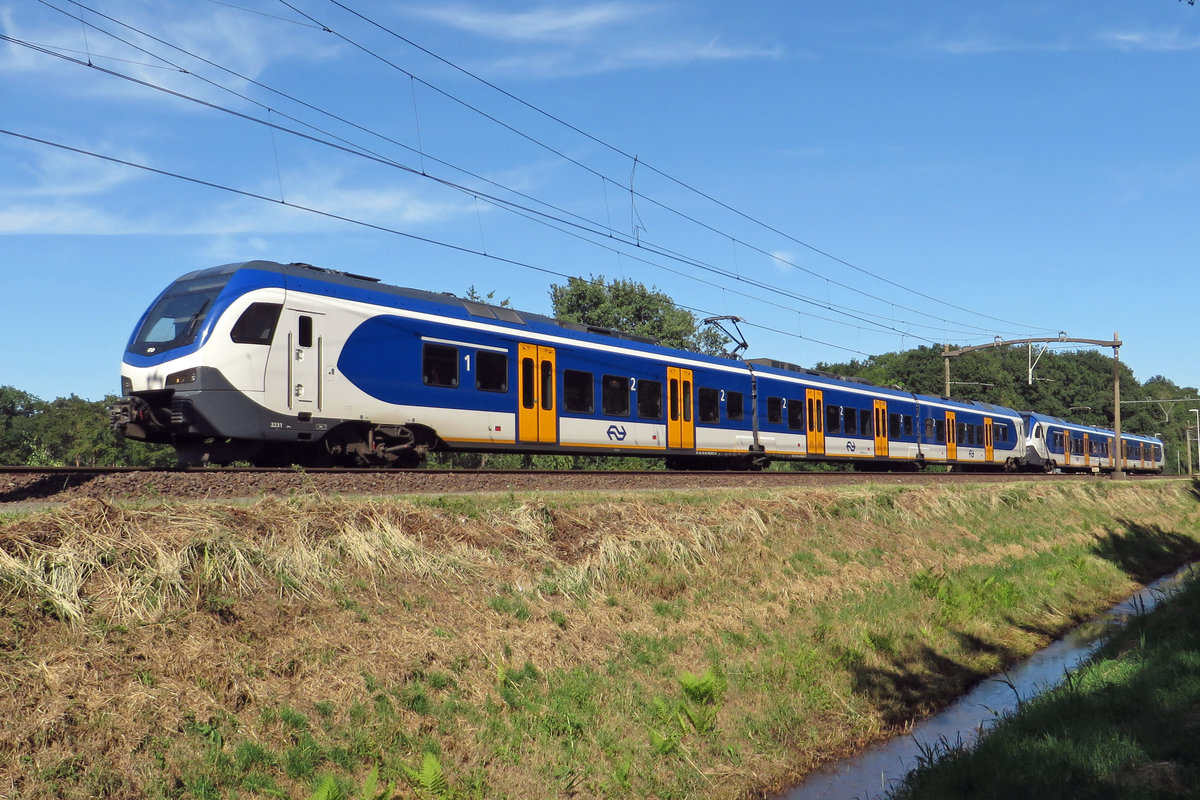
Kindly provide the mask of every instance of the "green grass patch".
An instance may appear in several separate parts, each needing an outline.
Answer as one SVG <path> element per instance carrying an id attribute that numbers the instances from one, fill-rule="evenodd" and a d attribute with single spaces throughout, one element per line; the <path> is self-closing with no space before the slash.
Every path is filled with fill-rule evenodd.
<path id="1" fill-rule="evenodd" d="M 1134 618 L 1089 661 L 1055 689 L 1026 702 L 992 728 L 973 749 L 943 742 L 927 750 L 920 765 L 891 794 L 892 800 L 955 798 L 1148 798 L 1195 797 L 1200 778 L 1200 631 L 1194 621 L 1200 617 L 1200 578 L 1193 576 L 1170 598 L 1145 615 Z"/>

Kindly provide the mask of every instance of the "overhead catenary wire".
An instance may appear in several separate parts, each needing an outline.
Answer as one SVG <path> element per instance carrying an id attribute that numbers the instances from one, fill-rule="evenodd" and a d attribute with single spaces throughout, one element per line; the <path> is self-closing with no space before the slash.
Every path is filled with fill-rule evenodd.
<path id="1" fill-rule="evenodd" d="M 776 292 L 784 296 L 793 298 L 799 302 L 808 303 L 820 308 L 824 308 L 839 314 L 843 314 L 867 327 L 880 332 L 890 332 L 902 336 L 913 334 L 897 329 L 893 324 L 888 331 L 888 326 L 881 326 L 876 320 L 884 318 L 880 315 L 875 315 L 859 310 L 858 315 L 851 313 L 845 308 L 836 306 L 830 302 L 820 302 L 803 296 L 790 290 L 763 282 L 746 281 L 741 276 L 737 274 L 740 270 L 736 269 L 731 273 L 726 270 L 716 268 L 697 259 L 693 259 L 673 252 L 665 248 L 655 246 L 651 243 L 641 239 L 636 235 L 633 237 L 628 238 L 619 234 L 611 229 L 611 225 L 606 226 L 601 223 L 597 223 L 579 216 L 571 212 L 566 211 L 543 201 L 518 192 L 508 187 L 503 186 L 489 180 L 488 184 L 512 193 L 530 200 L 538 204 L 555 210 L 579 221 L 578 223 L 564 220 L 534 209 L 524 209 L 526 211 L 531 214 L 543 217 L 549 220 L 553 219 L 561 223 L 584 228 L 584 222 L 588 225 L 594 225 L 605 230 L 609 239 L 616 239 L 627 245 L 632 245 L 644 252 L 648 251 L 665 258 L 667 258 L 699 268 L 711 268 L 710 271 L 722 277 L 743 282 L 772 292 Z M 417 170 L 402 164 L 392 159 L 367 149 L 358 144 L 349 142 L 344 139 L 337 139 L 344 144 L 339 146 L 322 139 L 288 128 L 274 124 L 270 120 L 264 121 L 248 115 L 196 98 L 192 98 L 183 93 L 174 91 L 163 87 L 158 87 L 149 82 L 123 75 L 113 70 L 105 70 L 94 65 L 90 60 L 86 65 L 94 69 L 99 69 L 113 75 L 138 82 L 145 86 L 162 90 L 181 98 L 190 100 L 201 103 L 215 109 L 222 110 L 236 115 L 245 120 L 267 125 L 271 127 L 272 131 L 277 130 L 288 132 L 294 135 L 301 136 L 315 143 L 324 145 L 337 147 L 345 152 L 358 156 L 370 158 L 378 163 L 389 166 L 405 170 L 411 173 L 419 174 L 437 181 L 443 185 L 469 194 L 477 198 L 484 197 L 486 201 L 495 205 L 506 206 L 515 209 L 523 209 L 520 205 L 499 197 L 483 195 L 471 188 L 462 186 L 453 182 L 430 175 L 426 175 L 423 169 Z M 306 122 L 284 114 L 260 103 L 255 103 L 268 111 L 268 117 L 272 113 L 278 113 L 297 123 L 314 130 L 320 130 Z M 474 178 L 480 180 L 487 180 L 465 170 L 448 162 L 439 162 L 448 168 L 468 174 Z M 346 124 L 353 125 L 360 130 L 375 136 L 380 135 L 375 132 L 344 119 L 335 115 L 330 115 Z M 180 68 L 180 71 L 185 72 L 207 82 L 211 85 L 216 86 L 226 91 L 232 91 L 224 87 L 185 69 Z M 321 109 L 285 94 L 284 96 L 313 110 L 322 113 L 328 113 Z M 822 317 L 815 317 L 824 320 L 862 329 L 862 325 L 857 325 L 839 320 L 834 320 Z M 632 187 L 630 189 L 631 197 L 640 197 L 648 202 L 654 203 L 661 206 L 662 204 L 655 200 L 633 192 Z M 782 263 L 787 263 L 786 261 L 746 243 L 742 242 L 743 245 L 762 253 L 772 256 Z M 219 65 L 205 59 L 192 53 L 188 53 L 189 56 L 199 58 L 206 63 L 216 68 L 225 69 Z M 756 298 L 743 292 L 737 293 L 750 299 L 754 299 L 758 302 L 769 302 L 760 298 Z M 946 330 L 945 323 L 950 322 L 939 317 L 934 317 L 944 324 L 938 327 L 938 330 Z M 919 323 L 906 322 L 905 324 L 912 326 L 929 328 L 933 326 L 920 325 Z M 602 181 L 612 182 L 616 185 L 620 186 L 620 184 L 600 174 Z M 975 326 L 967 325 L 962 326 L 973 328 L 977 331 L 983 331 L 988 329 Z M 154 37 L 150 37 L 163 44 L 174 48 L 175 46 Z M 414 76 L 414 81 L 419 81 L 424 85 L 429 86 L 430 84 Z M 410 150 L 407 146 L 389 139 L 392 143 Z M 105 18 L 123 25 L 126 24 L 101 14 Z M 684 274 L 674 270 L 675 274 L 680 274 L 695 280 L 694 276 Z M 980 335 L 978 334 L 973 334 L 967 331 L 955 331 L 968 335 Z M 933 316 L 914 310 L 912 312 L 925 316 Z M 229 4 L 221 4 L 241 10 L 240 7 Z M 782 308 L 789 308 L 789 310 L 796 310 L 777 303 L 772 304 L 778 305 Z M 321 130 L 322 135 L 331 136 L 333 135 Z M 654 264 L 646 261 L 652 265 L 663 269 L 662 265 Z M 256 102 L 242 95 L 238 95 L 251 102 Z M 591 230 L 590 235 L 597 235 L 596 230 Z M 424 157 L 423 146 L 420 151 L 412 151 L 415 152 L 420 152 Z M 55 7 L 41 0 L 44 4 L 53 8 Z M 140 34 L 150 36 L 143 31 L 138 31 Z M 736 243 L 740 242 L 734 237 L 730 237 Z M 264 86 L 255 80 L 255 85 Z M 811 341 L 816 341 L 805 337 L 799 337 Z M 276 90 L 263 86 L 269 90 L 275 92 Z M 619 258 L 622 251 L 616 251 Z M 591 169 L 581 164 L 579 165 L 586 169 Z M 711 284 L 719 287 L 717 288 L 725 288 L 716 284 Z M 573 160 L 568 158 L 573 163 L 580 163 Z M 882 298 L 872 297 L 877 300 L 882 300 Z M 16 42 L 18 40 L 12 39 L 7 40 Z M 224 70 L 232 74 L 236 74 L 228 70 Z M 926 337 L 925 341 L 933 341 Z M 322 30 L 328 30 L 323 25 Z M 694 221 L 698 224 L 704 225 L 698 221 Z M 43 52 L 51 52 L 48 50 L 43 50 Z M 341 6 L 343 5 L 337 2 L 337 5 Z M 712 231 L 716 228 L 708 228 Z M 289 3 L 284 4 L 292 7 Z M 440 92 L 441 90 L 431 87 Z M 135 27 L 130 29 L 137 30 Z M 90 45 L 89 47 L 89 56 L 90 54 Z M 869 318 L 875 317 L 875 320 Z M 91 9 L 94 13 L 98 13 Z M 628 253 L 624 254 L 628 257 Z M 187 51 L 180 50 L 186 53 Z M 598 175 L 600 173 L 593 173 Z M 405 74 L 411 74 L 406 72 Z"/>
<path id="2" fill-rule="evenodd" d="M 436 246 L 568 280 L 579 277 L 557 270 L 515 259 L 508 258 L 371 222 L 301 204 L 274 199 L 266 195 L 179 173 L 154 167 L 129 160 L 6 129 L 0 128 L 0 134 L 37 144 L 170 178 L 307 213 Z M 846 350 L 851 349 L 810 339 L 794 332 L 746 323 L 759 328 L 800 340 L 811 341 Z M 703 314 L 713 314 L 711 310 L 693 308 L 674 303 L 677 308 Z"/>
<path id="3" fill-rule="evenodd" d="M 363 21 L 538 114 L 635 163 L 641 163 L 646 169 L 744 219 L 815 253 L 885 284 L 946 307 L 1024 329 L 1047 330 L 1051 329 L 1014 322 L 978 312 L 930 295 L 861 267 L 787 233 L 778 228 L 742 211 L 646 162 L 637 156 L 592 134 L 533 103 L 529 102 L 453 61 L 448 59 L 352 8 L 340 0 L 327 0 L 332 4 Z M 314 22 L 312 18 L 300 11 L 288 0 L 278 1 Z M 808 272 L 808 270 L 787 260 L 781 260 L 792 267 Z M 643 198 L 670 211 L 676 211 L 660 204 L 652 198 Z M 633 195 L 632 180 L 629 189 Z M 837 283 L 844 288 L 854 288 Z"/>
<path id="4" fill-rule="evenodd" d="M 454 94 L 416 76 L 408 70 L 300 9 L 290 0 L 277 1 L 317 25 L 324 31 L 388 66 L 414 79 L 430 89 L 516 135 L 591 174 L 614 184 L 629 192 L 632 198 L 639 198 L 704 229 L 715 234 L 734 238 L 746 247 L 796 270 L 833 283 L 840 288 L 881 303 L 893 302 L 845 282 L 837 281 L 765 249 L 731 236 L 725 232 L 654 198 L 636 191 L 631 184 L 626 186 L 557 148 L 505 122 Z M 964 312 L 1025 330 L 1051 330 L 1005 320 L 953 305 L 911 289 L 893 281 L 886 281 L 892 285 L 914 293 L 938 304 L 955 308 Z M 413 46 L 513 99 L 563 124 L 561 120 L 514 96 L 504 90 L 422 47 Z M 411 41 L 336 0 L 329 0 L 334 4 L 379 29 L 410 45 Z M 908 312 L 945 322 L 950 321 L 905 305 L 894 304 Z M 632 160 L 636 169 L 637 156 L 632 156 L 585 133 L 584 135 Z M 962 327 L 972 327 L 981 332 L 996 333 L 995 329 L 955 322 Z M 632 223 L 635 240 L 641 229 L 636 220 Z M 814 248 L 789 236 L 788 239 L 817 252 Z M 758 224 L 762 224 L 740 212 L 735 212 Z M 578 128 L 568 125 L 569 129 L 582 133 Z M 873 274 L 855 267 L 866 274 Z M 692 191 L 686 184 L 680 184 Z M 696 192 L 705 198 L 709 196 Z M 677 183 L 675 179 L 665 176 Z"/>
<path id="5" fill-rule="evenodd" d="M 167 93 L 178 98 L 192 101 L 212 109 L 222 111 L 247 121 L 267 126 L 272 129 L 298 136 L 315 143 L 333 147 L 349 154 L 367 158 L 380 164 L 400 169 L 432 180 L 473 197 L 477 200 L 481 198 L 494 205 L 512 210 L 520 210 L 536 216 L 551 219 L 552 215 L 516 204 L 503 198 L 479 192 L 471 188 L 432 175 L 424 171 L 405 165 L 339 137 L 332 137 L 340 144 L 323 140 L 317 137 L 276 124 L 269 120 L 263 120 L 223 106 L 135 77 L 88 63 L 87 66 L 115 77 L 131 81 L 140 85 Z M 638 249 L 645 250 L 713 273 L 731 279 L 785 296 L 806 304 L 845 315 L 880 332 L 888 332 L 903 336 L 910 335 L 907 331 L 901 331 L 893 325 L 887 325 L 877 321 L 885 318 L 860 310 L 851 310 L 805 296 L 788 289 L 752 279 L 738 274 L 666 249 L 644 240 L 629 241 L 607 228 L 609 238 L 617 238 L 636 245 Z M 84 66 L 81 62 L 39 45 L 14 39 L 0 33 L 0 38 L 38 50 Z M 222 89 L 267 111 L 269 116 L 274 113 L 273 108 L 253 100 L 242 94 L 221 86 L 206 78 L 190 73 L 209 85 Z M 160 57 L 141 47 L 101 29 L 97 28 L 121 42 L 156 57 Z M 300 124 L 327 135 L 332 135 L 294 117 L 280 114 Z M 853 323 L 849 323 L 824 317 L 816 317 L 825 321 L 856 327 Z M 695 281 L 696 277 L 675 270 L 667 270 Z M 584 218 L 567 212 L 562 212 L 582 222 L 591 222 Z M 769 302 L 744 293 L 738 293 L 750 299 L 755 299 L 761 302 Z M 168 61 L 182 72 L 188 72 L 183 66 Z M 507 191 L 513 191 L 491 181 L 487 181 L 490 185 L 495 185 Z M 561 219 L 557 221 L 573 226 L 579 224 Z M 529 198 L 541 205 L 551 206 L 534 198 Z M 932 343 L 933 339 L 926 337 L 916 337 Z M 46 0 L 39 0 L 43 4 L 55 8 Z M 118 21 L 117 23 L 136 31 L 138 30 Z M 972 335 L 972 331 L 957 331 L 967 335 Z M 659 268 L 664 268 L 651 262 L 644 262 Z M 451 164 L 446 164 L 453 169 L 460 169 Z M 919 327 L 934 327 L 911 323 Z M 944 326 L 937 326 L 937 330 L 943 330 Z M 789 307 L 779 306 L 791 310 L 796 310 Z M 168 46 L 174 46 L 164 42 Z"/>

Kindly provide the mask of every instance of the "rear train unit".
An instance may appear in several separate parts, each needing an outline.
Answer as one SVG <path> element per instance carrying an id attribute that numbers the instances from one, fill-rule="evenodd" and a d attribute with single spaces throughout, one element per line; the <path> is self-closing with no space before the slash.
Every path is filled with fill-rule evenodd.
<path id="1" fill-rule="evenodd" d="M 159 296 L 139 321 L 127 345 L 122 366 L 122 396 L 112 409 L 114 427 L 130 438 L 173 445 L 184 464 L 247 462 L 265 465 L 414 465 L 430 451 L 557 453 L 657 457 L 678 468 L 759 468 L 774 460 L 838 461 L 872 469 L 943 464 L 958 469 L 994 469 L 1104 467 L 1100 459 L 1055 458 L 1056 429 L 1046 418 L 991 405 L 913 394 L 823 374 L 771 359 L 745 361 L 675 350 L 642 338 L 436 293 L 385 285 L 374 279 L 305 265 L 255 261 L 195 271 L 178 279 Z M 1161 443 L 1141 437 L 1122 437 L 1151 458 L 1130 458 L 1131 469 L 1161 470 Z M 1089 428 L 1090 443 L 1103 441 L 1102 432 Z"/>

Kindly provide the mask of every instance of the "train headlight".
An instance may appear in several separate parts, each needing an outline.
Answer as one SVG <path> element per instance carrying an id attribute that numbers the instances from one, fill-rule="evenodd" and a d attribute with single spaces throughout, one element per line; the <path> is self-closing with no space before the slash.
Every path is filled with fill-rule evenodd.
<path id="1" fill-rule="evenodd" d="M 167 387 L 196 382 L 197 377 L 197 371 L 195 367 L 190 369 L 176 372 L 168 375 L 165 382 Z"/>
<path id="2" fill-rule="evenodd" d="M 126 376 L 121 376 L 121 386 L 122 396 L 128 396 L 132 394 L 133 388 L 132 379 Z"/>

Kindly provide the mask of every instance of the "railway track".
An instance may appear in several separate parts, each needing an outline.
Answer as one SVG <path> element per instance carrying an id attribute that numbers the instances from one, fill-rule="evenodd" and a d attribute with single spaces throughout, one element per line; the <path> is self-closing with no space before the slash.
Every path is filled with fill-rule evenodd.
<path id="1" fill-rule="evenodd" d="M 1108 478 L 1089 474 L 1049 476 L 1034 474 L 914 472 L 801 472 L 779 471 L 751 472 L 591 471 L 393 469 L 387 470 L 359 469 L 222 468 L 185 469 L 159 469 L 120 467 L 0 467 L 0 507 L 33 502 L 64 502 L 79 498 L 122 500 L 162 500 L 226 499 L 304 493 L 355 495 L 529 491 L 620 491 L 756 487 L 827 486 L 863 483 L 1014 482 L 1056 480 L 1090 481 Z"/>

